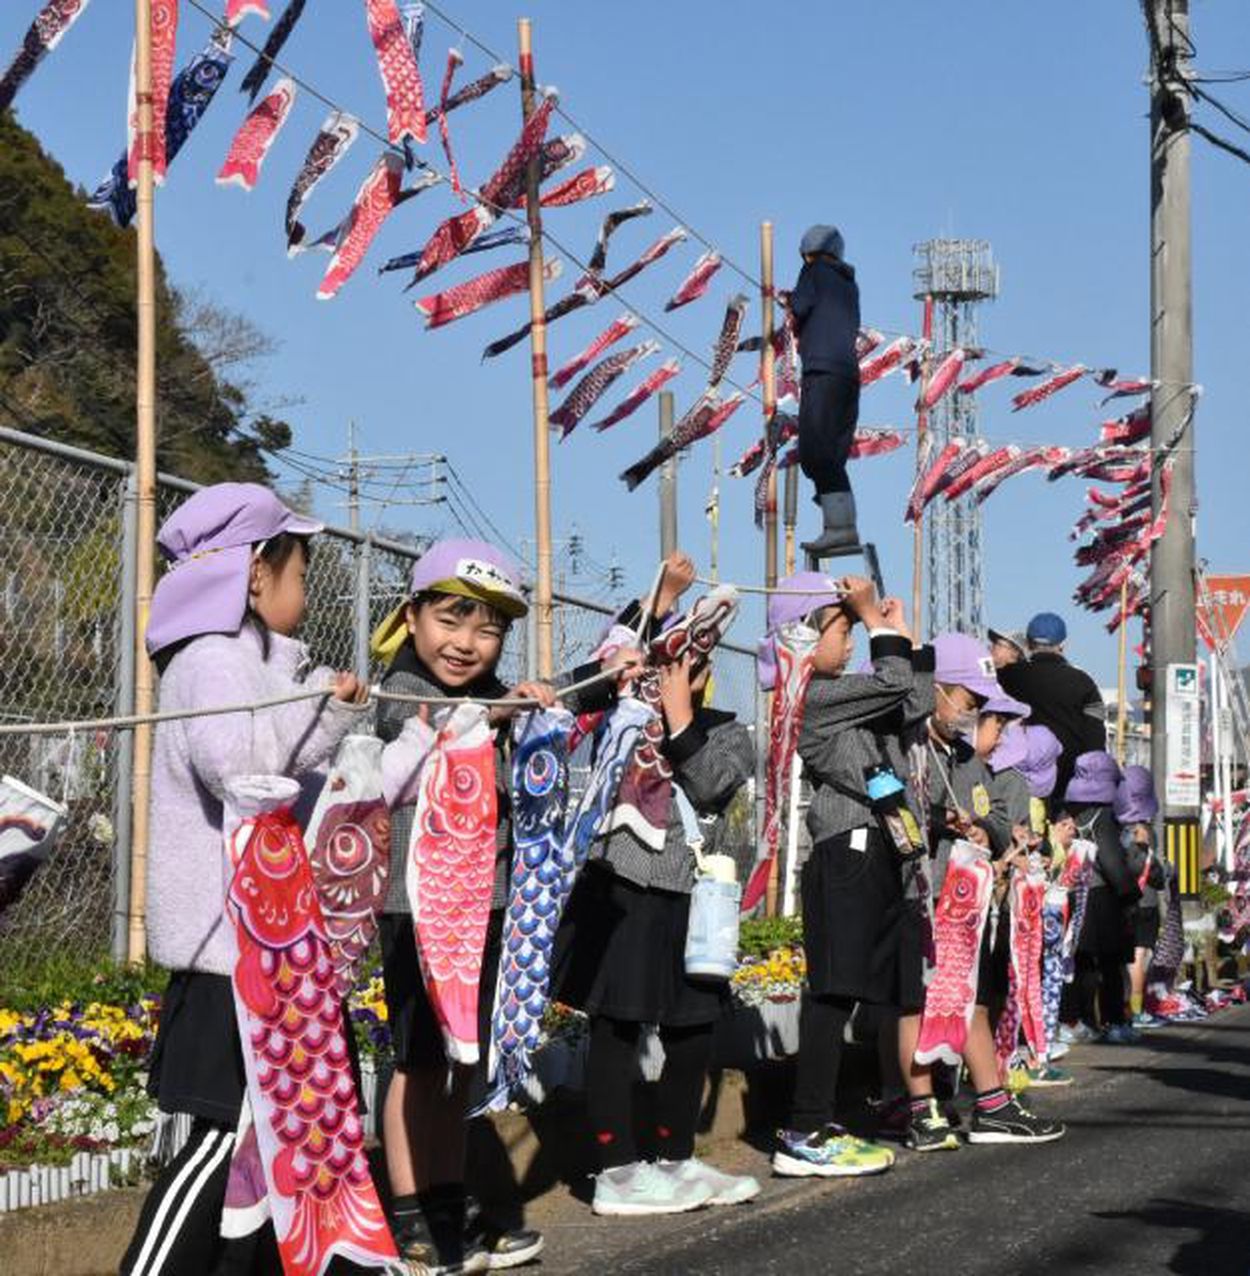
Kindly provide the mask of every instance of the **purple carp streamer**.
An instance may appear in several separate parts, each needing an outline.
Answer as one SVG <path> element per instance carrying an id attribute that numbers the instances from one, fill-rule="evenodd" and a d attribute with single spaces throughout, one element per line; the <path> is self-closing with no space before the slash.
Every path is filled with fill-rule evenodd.
<path id="1" fill-rule="evenodd" d="M 562 439 L 568 436 L 589 411 L 622 375 L 636 363 L 660 350 L 658 342 L 648 340 L 604 358 L 582 378 L 559 407 L 549 417 L 552 427 L 562 429 Z"/>
<path id="2" fill-rule="evenodd" d="M 666 384 L 679 374 L 681 366 L 677 359 L 669 359 L 650 374 L 632 391 L 602 420 L 593 424 L 591 428 L 601 432 L 617 424 L 628 417 Z"/>
<path id="3" fill-rule="evenodd" d="M 0 81 L 0 110 L 6 109 L 42 59 L 55 48 L 87 7 L 89 0 L 50 0 L 40 11 L 29 27 L 19 50 Z"/>

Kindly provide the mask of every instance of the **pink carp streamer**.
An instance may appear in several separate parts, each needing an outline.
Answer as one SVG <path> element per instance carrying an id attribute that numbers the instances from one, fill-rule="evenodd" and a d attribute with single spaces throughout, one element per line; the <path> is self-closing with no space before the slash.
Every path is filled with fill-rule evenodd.
<path id="1" fill-rule="evenodd" d="M 745 317 L 748 300 L 744 294 L 737 294 L 729 302 L 718 337 L 713 347 L 712 364 L 707 387 L 710 391 L 719 386 L 726 374 L 736 351 Z"/>
<path id="2" fill-rule="evenodd" d="M 861 459 L 888 454 L 901 448 L 905 441 L 903 433 L 891 427 L 859 427 L 853 439 L 849 454 L 849 459 Z"/>
<path id="3" fill-rule="evenodd" d="M 228 26 L 235 27 L 245 16 L 253 15 L 267 22 L 271 16 L 265 0 L 227 0 L 225 20 Z"/>
<path id="4" fill-rule="evenodd" d="M 860 364 L 860 378 L 861 386 L 869 386 L 899 368 L 917 350 L 917 345 L 913 338 L 904 336 L 895 339 L 879 353 L 875 354 Z"/>
<path id="5" fill-rule="evenodd" d="M 963 443 L 951 442 L 945 445 L 930 467 L 919 477 L 908 502 L 905 521 L 914 522 L 939 489 L 939 485 L 953 463 L 963 450 Z M 922 458 L 922 465 L 928 462 L 927 452 Z M 932 439 L 932 435 L 926 435 L 926 445 Z"/>
<path id="6" fill-rule="evenodd" d="M 1059 371 L 1042 383 L 1012 397 L 1012 410 L 1018 411 L 1036 404 L 1052 396 L 1059 391 L 1072 384 L 1091 370 L 1080 364 Z"/>
<path id="7" fill-rule="evenodd" d="M 413 304 L 426 318 L 426 329 L 435 329 L 467 316 L 492 303 L 529 290 L 529 264 L 527 260 L 512 265 L 498 268 L 455 286 L 417 301 Z M 562 262 L 558 259 L 547 259 L 544 263 L 544 280 L 549 281 L 558 277 L 562 269 Z"/>
<path id="8" fill-rule="evenodd" d="M 1155 387 L 1156 383 L 1149 378 L 1138 378 L 1122 380 L 1111 379 L 1105 380 L 1099 378 L 1099 384 L 1110 392 L 1101 401 L 1103 405 L 1117 398 L 1126 397 L 1133 397 L 1151 392 Z"/>
<path id="9" fill-rule="evenodd" d="M 1141 441 L 1148 437 L 1151 431 L 1151 407 L 1147 403 L 1127 415 L 1103 423 L 1100 430 L 1100 442 L 1123 445 L 1131 445 Z"/>
<path id="10" fill-rule="evenodd" d="M 443 1033 L 448 1060 L 463 1064 L 475 1063 L 479 1056 L 477 1013 L 483 952 L 489 918 L 495 864 L 497 812 L 494 747 L 486 709 L 479 705 L 460 705 L 448 717 L 423 768 L 406 868 L 406 886 L 414 924 L 416 945 L 427 994 Z"/>
<path id="11" fill-rule="evenodd" d="M 721 403 L 712 392 L 706 391 L 674 428 L 672 434 L 659 442 L 640 460 L 623 472 L 620 476 L 631 492 L 666 460 L 691 444 L 716 432 L 745 401 L 745 396 L 737 391 Z"/>
<path id="12" fill-rule="evenodd" d="M 959 482 L 971 471 L 980 466 L 988 451 L 988 445 L 983 442 L 978 442 L 964 448 L 937 478 L 932 488 L 926 492 L 925 503 L 926 505 L 938 496 L 947 494 L 952 486 Z"/>
<path id="13" fill-rule="evenodd" d="M 723 265 L 721 255 L 712 249 L 700 256 L 691 270 L 664 307 L 666 312 L 670 312 L 694 302 L 706 294 L 713 278 Z"/>
<path id="14" fill-rule="evenodd" d="M 958 387 L 959 393 L 970 394 L 995 381 L 1013 374 L 1020 364 L 1019 358 L 1011 358 L 992 365 L 977 372 L 960 382 Z"/>
<path id="15" fill-rule="evenodd" d="M 915 1060 L 921 1066 L 941 1061 L 958 1068 L 966 1047 L 968 1030 L 974 1013 L 978 986 L 978 959 L 990 905 L 994 874 L 988 853 L 970 843 L 958 840 L 952 849 L 947 872 L 935 912 L 936 969 L 927 990 Z"/>
<path id="16" fill-rule="evenodd" d="M 441 145 L 448 164 L 450 183 L 454 194 L 462 195 L 462 188 L 451 144 L 448 120 L 448 103 L 450 99 L 452 83 L 457 70 L 463 63 L 463 54 L 454 47 L 448 50 L 447 62 L 441 87 L 438 115 L 438 123 Z"/>
<path id="17" fill-rule="evenodd" d="M 401 190 L 404 168 L 403 158 L 392 150 L 381 155 L 358 192 L 350 212 L 339 232 L 332 258 L 316 295 L 318 300 L 332 299 L 360 265 L 375 236 L 390 213 L 408 198 L 427 188 L 436 180 L 432 176 L 407 191 Z"/>
<path id="18" fill-rule="evenodd" d="M 631 415 L 645 402 L 679 374 L 681 366 L 677 359 L 669 359 L 652 372 L 632 391 L 603 419 L 593 424 L 591 428 L 601 432 L 610 428 Z"/>
<path id="19" fill-rule="evenodd" d="M 327 117 L 313 141 L 288 196 L 285 217 L 288 257 L 305 250 L 307 233 L 306 227 L 299 221 L 299 213 L 317 185 L 341 160 L 357 139 L 360 127 L 357 121 L 339 111 L 334 111 Z"/>
<path id="20" fill-rule="evenodd" d="M 217 183 L 222 185 L 237 184 L 247 191 L 253 190 L 259 178 L 261 166 L 278 133 L 288 118 L 296 96 L 296 85 L 290 78 L 283 78 L 250 113 L 234 137 L 225 161 L 216 178 Z"/>
<path id="21" fill-rule="evenodd" d="M 541 103 L 524 123 L 520 135 L 496 171 L 480 189 L 477 198 L 497 215 L 514 204 L 523 192 L 529 162 L 542 148 L 557 101 L 557 95 L 548 91 Z"/>
<path id="22" fill-rule="evenodd" d="M 1007 446 L 996 449 L 983 456 L 974 464 L 946 486 L 943 493 L 947 502 L 953 502 L 972 490 L 976 484 L 986 478 L 997 470 L 1009 464 L 1018 455 L 1019 449 Z"/>
<path id="23" fill-rule="evenodd" d="M 656 341 L 645 341 L 632 347 L 605 357 L 582 378 L 558 408 L 549 415 L 552 427 L 561 429 L 561 439 L 566 438 L 590 410 L 621 376 L 636 363 L 660 350 Z"/>
<path id="24" fill-rule="evenodd" d="M 627 312 L 615 320 L 584 349 L 565 363 L 550 376 L 549 385 L 555 389 L 561 389 L 606 350 L 637 328 L 640 319 Z"/>
<path id="25" fill-rule="evenodd" d="M 260 1165 L 267 1194 L 261 1206 L 273 1219 L 283 1271 L 290 1276 L 321 1276 L 337 1256 L 368 1267 L 389 1267 L 399 1261 L 369 1169 L 330 942 L 306 848 L 289 804 L 298 796 L 298 785 L 284 777 L 263 776 L 232 784 L 228 793 L 224 848 L 229 885 L 224 911 L 233 927 L 239 953 L 231 978 L 247 1079 L 247 1104 L 253 1123 L 236 1154 L 232 1175 L 249 1150 Z"/>
<path id="26" fill-rule="evenodd" d="M 952 389 L 969 356 L 966 350 L 958 348 L 948 354 L 933 372 L 922 398 L 923 406 L 931 409 Z"/>
<path id="27" fill-rule="evenodd" d="M 802 726 L 807 690 L 813 670 L 812 657 L 819 635 L 812 627 L 800 622 L 783 626 L 780 632 L 767 641 L 773 644 L 777 671 L 771 712 L 765 784 L 765 810 L 761 850 L 743 891 L 740 910 L 747 912 L 756 907 L 765 897 L 773 863 L 776 859 L 791 786 L 793 763 Z"/>
<path id="28" fill-rule="evenodd" d="M 1010 1058 L 1016 1053 L 1019 1033 L 1023 1030 L 1025 1042 L 1034 1058 L 1045 1059 L 1049 1051 L 1042 991 L 1043 909 L 1048 889 L 1045 876 L 1040 872 L 1015 870 L 1012 875 L 1010 887 L 1010 954 L 1008 1004 L 1012 1013 L 1004 1012 L 1003 1021 L 1010 1019 L 1013 1025 L 1010 1035 L 1004 1033 L 997 1042 L 1000 1069 L 1005 1079 Z"/>
<path id="29" fill-rule="evenodd" d="M 366 17 L 369 34 L 375 50 L 386 98 L 388 118 L 388 141 L 398 146 L 406 137 L 421 145 L 427 140 L 427 124 L 422 82 L 413 49 L 395 0 L 366 0 Z"/>
<path id="30" fill-rule="evenodd" d="M 48 0 L 28 28 L 22 44 L 0 81 L 0 112 L 8 107 L 31 74 L 47 54 L 53 51 L 87 7 L 89 0 Z"/>
<path id="31" fill-rule="evenodd" d="M 885 339 L 883 334 L 875 329 L 868 328 L 859 330 L 856 341 L 856 361 L 862 363 L 865 358 L 879 347 Z"/>
<path id="32" fill-rule="evenodd" d="M 609 166 L 601 165 L 584 169 L 547 191 L 540 193 L 540 207 L 547 208 L 570 206 L 612 191 L 615 186 L 615 171 Z M 520 206 L 525 207 L 525 201 L 523 197 Z"/>

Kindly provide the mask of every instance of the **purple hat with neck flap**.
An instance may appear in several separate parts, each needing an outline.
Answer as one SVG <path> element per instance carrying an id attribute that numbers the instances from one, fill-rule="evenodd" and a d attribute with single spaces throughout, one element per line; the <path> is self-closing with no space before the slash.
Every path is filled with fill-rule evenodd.
<path id="1" fill-rule="evenodd" d="M 1064 795 L 1066 800 L 1074 803 L 1109 805 L 1114 802 L 1121 779 L 1120 769 L 1113 756 L 1104 751 L 1091 751 L 1079 755 L 1076 760 L 1073 776 Z"/>
<path id="2" fill-rule="evenodd" d="M 1157 814 L 1159 807 L 1151 771 L 1144 766 L 1130 765 L 1125 768 L 1114 798 L 1113 811 L 1118 822 L 1124 824 L 1152 823 Z"/>
<path id="3" fill-rule="evenodd" d="M 757 650 L 757 674 L 762 690 L 772 690 L 776 680 L 776 658 L 774 644 L 775 637 L 785 625 L 801 621 L 813 613 L 826 607 L 840 605 L 843 597 L 834 578 L 825 573 L 814 571 L 801 571 L 779 581 L 775 592 L 769 594 L 767 604 L 767 631 Z"/>

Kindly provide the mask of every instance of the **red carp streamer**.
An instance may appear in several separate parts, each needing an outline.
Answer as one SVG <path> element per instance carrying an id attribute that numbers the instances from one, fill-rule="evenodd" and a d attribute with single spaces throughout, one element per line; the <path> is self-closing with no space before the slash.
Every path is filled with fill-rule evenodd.
<path id="1" fill-rule="evenodd" d="M 638 317 L 627 313 L 615 320 L 587 346 L 553 373 L 549 379 L 550 386 L 555 389 L 561 389 L 606 350 L 638 327 Z"/>
<path id="2" fill-rule="evenodd" d="M 673 295 L 665 305 L 665 311 L 670 312 L 689 304 L 705 295 L 715 274 L 721 269 L 723 263 L 720 254 L 713 250 L 704 253 L 696 262 L 694 266 Z"/>
<path id="3" fill-rule="evenodd" d="M 463 192 L 451 145 L 448 121 L 448 107 L 453 79 L 456 71 L 463 63 L 463 56 L 458 49 L 452 48 L 448 52 L 448 57 L 440 94 L 440 107 L 438 113 L 438 123 L 442 148 L 448 164 L 450 183 L 454 192 L 459 195 Z"/>
<path id="4" fill-rule="evenodd" d="M 972 393 L 986 385 L 1009 375 L 1013 375 L 1020 364 L 1020 359 L 1012 358 L 997 363 L 983 369 L 960 382 L 958 388 L 961 393 L 967 394 Z"/>
<path id="5" fill-rule="evenodd" d="M 922 398 L 924 408 L 932 408 L 950 391 L 964 366 L 969 354 L 963 348 L 957 348 L 946 356 L 932 374 Z"/>
<path id="6" fill-rule="evenodd" d="M 237 184 L 249 191 L 255 188 L 265 156 L 288 117 L 296 97 L 296 85 L 290 78 L 283 78 L 250 113 L 234 137 L 226 159 L 216 178 L 218 184 Z"/>
<path id="7" fill-rule="evenodd" d="M 926 435 L 924 449 L 921 457 L 916 480 L 906 508 L 905 521 L 914 522 L 935 494 L 942 477 L 963 450 L 963 444 L 956 442 L 947 443 L 929 468 L 925 470 L 931 448 L 932 435 Z"/>
<path id="8" fill-rule="evenodd" d="M 553 427 L 562 429 L 562 439 L 567 437 L 590 410 L 621 376 L 636 363 L 660 350 L 656 341 L 645 341 L 634 346 L 605 357 L 582 378 L 559 407 L 550 413 L 549 420 Z"/>
<path id="9" fill-rule="evenodd" d="M 910 337 L 904 336 L 895 339 L 879 353 L 860 363 L 860 378 L 861 386 L 870 385 L 899 368 L 912 354 L 917 348 L 916 342 Z"/>
<path id="10" fill-rule="evenodd" d="M 1017 411 L 1034 405 L 1052 396 L 1059 391 L 1075 382 L 1090 371 L 1086 366 L 1080 364 L 1059 371 L 1042 383 L 1014 396 L 1012 400 L 1013 411 Z"/>
<path id="11" fill-rule="evenodd" d="M 601 432 L 617 424 L 628 417 L 666 384 L 679 374 L 681 366 L 677 359 L 669 359 L 652 372 L 603 419 L 590 427 Z"/>
<path id="12" fill-rule="evenodd" d="M 254 15 L 266 21 L 271 17 L 265 0 L 227 0 L 225 20 L 228 26 L 236 26 L 245 16 Z"/>
<path id="13" fill-rule="evenodd" d="M 609 192 L 615 188 L 615 173 L 611 166 L 594 166 L 575 174 L 556 186 L 540 195 L 540 205 L 545 208 L 562 207 L 573 205 Z M 521 207 L 526 203 L 522 198 Z"/>
<path id="14" fill-rule="evenodd" d="M 733 358 L 740 338 L 748 301 L 744 294 L 738 294 L 729 301 L 718 337 L 713 347 L 712 365 L 708 381 L 708 389 L 715 389 L 725 377 Z"/>
<path id="15" fill-rule="evenodd" d="M 1125 416 L 1102 423 L 1099 439 L 1104 443 L 1129 445 L 1139 442 L 1148 436 L 1151 431 L 1152 414 L 1150 404 L 1145 404 Z"/>
<path id="16" fill-rule="evenodd" d="M 623 472 L 621 477 L 631 492 L 665 461 L 693 443 L 716 432 L 745 401 L 745 396 L 737 391 L 722 402 L 718 401 L 713 392 L 706 390 L 696 403 L 675 426 L 672 433 L 663 439 L 640 460 Z"/>
<path id="17" fill-rule="evenodd" d="M 413 49 L 395 0 L 366 0 L 366 15 L 369 34 L 375 50 L 387 102 L 388 122 L 388 140 L 396 146 L 408 137 L 420 145 L 427 140 L 427 123 L 422 82 Z"/>
<path id="18" fill-rule="evenodd" d="M 866 357 L 880 346 L 884 340 L 884 335 L 876 330 L 869 328 L 858 331 L 856 343 L 856 356 L 857 362 L 862 362 Z"/>
<path id="19" fill-rule="evenodd" d="M 513 265 L 498 268 L 448 289 L 415 302 L 415 307 L 426 316 L 426 329 L 439 328 L 473 313 L 492 303 L 527 290 L 529 286 L 529 262 L 523 261 Z M 563 263 L 558 259 L 548 259 L 544 264 L 544 280 L 549 281 L 559 276 Z"/>
<path id="20" fill-rule="evenodd" d="M 392 150 L 380 156 L 372 171 L 360 188 L 348 216 L 340 229 L 332 258 L 317 293 L 318 300 L 327 300 L 333 297 L 361 263 L 371 243 L 384 221 L 399 204 L 438 181 L 430 174 L 416 186 L 407 191 L 401 190 L 404 168 L 403 158 Z"/>
<path id="21" fill-rule="evenodd" d="M 1019 449 L 1005 446 L 994 450 L 983 456 L 957 477 L 953 478 L 945 487 L 943 493 L 947 502 L 955 501 L 973 489 L 977 483 L 1011 462 L 1018 454 Z"/>

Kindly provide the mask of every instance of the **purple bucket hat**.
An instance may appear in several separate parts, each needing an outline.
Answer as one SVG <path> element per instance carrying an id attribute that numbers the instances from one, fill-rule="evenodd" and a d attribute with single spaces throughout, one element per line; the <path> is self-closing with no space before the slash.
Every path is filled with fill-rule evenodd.
<path id="1" fill-rule="evenodd" d="M 773 689 L 776 679 L 775 636 L 783 626 L 802 620 L 813 612 L 826 607 L 839 605 L 843 597 L 834 578 L 825 573 L 813 571 L 802 571 L 791 575 L 778 582 L 777 591 L 769 595 L 767 605 L 767 632 L 757 648 L 757 674 L 760 687 L 765 691 Z"/>
<path id="2" fill-rule="evenodd" d="M 1074 773 L 1064 796 L 1067 801 L 1075 803 L 1109 805 L 1114 802 L 1121 779 L 1120 769 L 1114 758 L 1106 751 L 1091 751 L 1080 755 L 1076 758 Z"/>
<path id="3" fill-rule="evenodd" d="M 309 537 L 323 530 L 323 524 L 287 508 L 271 490 L 259 484 L 230 482 L 212 485 L 193 494 L 164 522 L 157 535 L 158 546 L 170 565 L 155 587 L 145 638 L 146 649 L 153 656 L 174 643 L 203 634 L 238 632 L 246 611 L 250 570 L 254 547 L 283 533 Z"/>
<path id="4" fill-rule="evenodd" d="M 997 679 L 992 660 L 984 645 L 970 636 L 957 633 L 939 634 L 933 641 L 936 665 L 934 676 L 936 682 L 952 686 L 961 686 L 987 702 L 993 700 L 1018 704 L 1006 697 Z"/>
<path id="5" fill-rule="evenodd" d="M 1113 811 L 1118 822 L 1123 824 L 1152 823 L 1158 812 L 1159 804 L 1155 791 L 1152 773 L 1148 768 L 1138 765 L 1125 766 L 1113 803 Z"/>
<path id="6" fill-rule="evenodd" d="M 1026 757 L 1015 766 L 1024 778 L 1032 797 L 1047 798 L 1053 793 L 1058 777 L 1058 762 L 1063 748 L 1051 729 L 1041 725 L 1024 725 L 1016 729 L 1024 736 L 1026 747 Z"/>
<path id="7" fill-rule="evenodd" d="M 988 759 L 989 768 L 996 774 L 1009 769 L 1019 769 L 1028 757 L 1028 742 L 1023 726 L 1016 721 L 1007 725 L 1000 738 L 999 743 Z"/>

